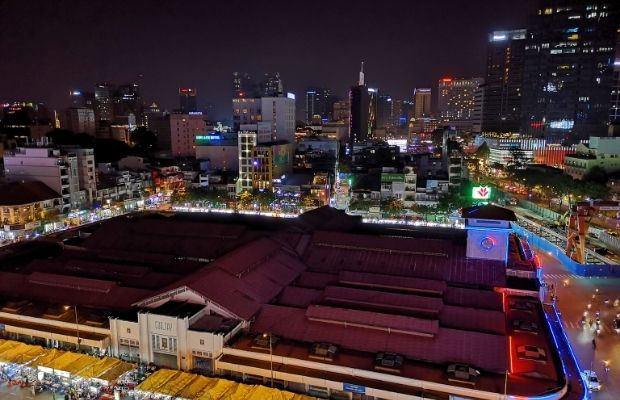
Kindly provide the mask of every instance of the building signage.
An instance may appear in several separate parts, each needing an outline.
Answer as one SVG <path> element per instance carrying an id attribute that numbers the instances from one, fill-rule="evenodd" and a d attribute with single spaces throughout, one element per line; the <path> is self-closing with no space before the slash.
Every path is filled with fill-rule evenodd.
<path id="1" fill-rule="evenodd" d="M 472 189 L 472 199 L 481 200 L 489 200 L 491 196 L 491 188 L 486 186 L 474 186 Z"/>
<path id="2" fill-rule="evenodd" d="M 403 182 L 405 181 L 404 174 L 392 173 L 382 173 L 381 176 L 381 182 Z"/>
<path id="3" fill-rule="evenodd" d="M 343 391 L 360 394 L 365 394 L 366 392 L 366 387 L 361 385 L 351 384 L 347 383 L 343 383 Z"/>
<path id="4" fill-rule="evenodd" d="M 166 331 L 170 332 L 173 331 L 173 325 L 171 322 L 155 321 L 154 323 L 155 329 L 162 331 Z"/>
<path id="5" fill-rule="evenodd" d="M 220 140 L 222 136 L 218 135 L 197 135 L 196 138 L 196 140 L 207 140 L 205 141 L 214 140 Z"/>

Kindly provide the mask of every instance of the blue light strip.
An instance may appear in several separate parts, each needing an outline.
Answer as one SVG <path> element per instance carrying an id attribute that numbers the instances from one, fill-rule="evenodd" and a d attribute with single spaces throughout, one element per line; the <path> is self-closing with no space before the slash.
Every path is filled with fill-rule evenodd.
<path id="1" fill-rule="evenodd" d="M 579 377 L 582 383 L 584 390 L 584 394 L 581 400 L 588 400 L 589 398 L 588 394 L 589 390 L 587 385 L 581 373 L 582 369 L 579 364 L 578 360 L 573 350 L 570 342 L 567 337 L 566 333 L 562 327 L 562 320 L 554 304 L 553 309 L 555 316 L 560 324 L 560 328 L 562 332 L 563 336 L 569 350 L 570 354 L 578 369 Z M 558 350 L 557 342 L 554 331 L 547 315 L 548 314 L 543 311 L 546 320 L 549 325 L 555 345 Z M 563 361 L 562 366 L 565 375 L 566 375 L 566 371 Z"/>

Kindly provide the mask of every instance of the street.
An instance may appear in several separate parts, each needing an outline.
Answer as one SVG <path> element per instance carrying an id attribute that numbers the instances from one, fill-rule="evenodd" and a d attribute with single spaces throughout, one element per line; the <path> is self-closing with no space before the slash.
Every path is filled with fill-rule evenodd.
<path id="1" fill-rule="evenodd" d="M 603 302 L 609 298 L 611 303 L 620 296 L 620 279 L 610 278 L 585 278 L 574 275 L 556 259 L 548 254 L 538 251 L 538 255 L 544 268 L 544 279 L 547 284 L 553 284 L 558 301 L 558 306 L 564 322 L 564 327 L 579 361 L 581 369 L 590 369 L 596 372 L 602 384 L 601 392 L 592 393 L 592 398 L 598 400 L 616 400 L 620 398 L 620 336 L 612 327 L 613 318 L 620 311 L 620 307 L 615 308 L 611 305 L 607 305 Z M 587 322 L 584 327 L 580 322 L 584 312 L 588 310 L 587 321 L 596 319 L 595 312 L 600 310 L 601 327 L 600 334 L 596 333 L 596 323 L 591 329 Z M 609 363 L 610 372 L 605 372 L 605 360 Z M 592 343 L 594 338 L 596 342 L 596 351 Z M 591 304 L 590 310 L 587 304 Z"/>

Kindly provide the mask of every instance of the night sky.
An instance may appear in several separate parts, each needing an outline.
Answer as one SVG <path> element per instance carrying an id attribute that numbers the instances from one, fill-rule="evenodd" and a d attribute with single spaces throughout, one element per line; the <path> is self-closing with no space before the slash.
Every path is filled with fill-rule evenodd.
<path id="1" fill-rule="evenodd" d="M 206 1 L 52 1 L 0 0 L 0 101 L 23 100 L 41 101 L 59 110 L 69 105 L 69 89 L 76 88 L 92 91 L 95 82 L 125 83 L 138 82 L 145 102 L 155 101 L 163 108 L 178 108 L 177 87 L 189 86 L 198 88 L 200 106 L 209 101 L 215 104 L 216 118 L 229 118 L 232 71 L 247 71 L 254 75 L 279 71 L 286 89 L 298 95 L 297 108 L 303 108 L 302 92 L 310 85 L 332 88 L 336 95 L 345 96 L 348 87 L 356 82 L 360 61 L 364 59 L 367 83 L 398 98 L 410 97 L 415 87 L 429 86 L 436 90 L 437 79 L 446 75 L 461 77 L 484 76 L 487 34 L 492 30 L 524 28 L 528 15 L 536 12 L 537 0 L 508 0 L 294 1 Z"/>

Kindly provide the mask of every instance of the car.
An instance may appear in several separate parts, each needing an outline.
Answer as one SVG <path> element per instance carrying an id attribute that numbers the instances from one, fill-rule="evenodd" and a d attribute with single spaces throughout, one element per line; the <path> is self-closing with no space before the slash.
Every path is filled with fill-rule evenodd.
<path id="1" fill-rule="evenodd" d="M 522 345 L 517 348 L 517 355 L 519 359 L 526 360 L 543 363 L 546 363 L 547 359 L 546 351 L 538 346 L 528 345 Z"/>
<path id="2" fill-rule="evenodd" d="M 509 304 L 511 310 L 516 310 L 529 312 L 533 312 L 534 308 L 534 307 L 531 303 L 527 301 L 517 300 L 511 300 Z"/>
<path id="3" fill-rule="evenodd" d="M 469 366 L 465 364 L 450 364 L 447 368 L 448 380 L 457 380 L 471 382 L 475 381 L 480 375 L 480 371 Z"/>
<path id="4" fill-rule="evenodd" d="M 512 319 L 512 324 L 513 330 L 517 331 L 526 332 L 530 333 L 537 334 L 539 330 L 538 324 L 534 322 L 528 320 L 514 319 L 513 321 Z"/>
<path id="5" fill-rule="evenodd" d="M 601 385 L 596 373 L 596 372 L 589 370 L 585 370 L 581 372 L 582 376 L 586 383 L 588 389 L 592 391 L 600 391 L 601 389 Z"/>

